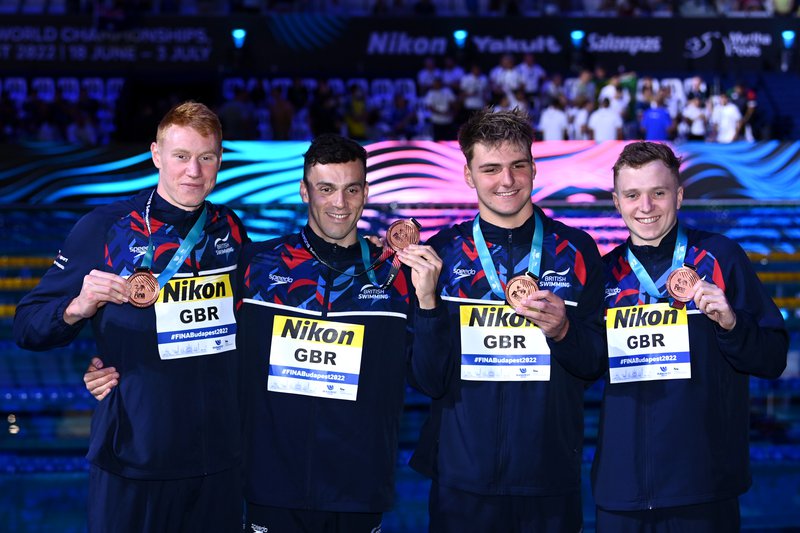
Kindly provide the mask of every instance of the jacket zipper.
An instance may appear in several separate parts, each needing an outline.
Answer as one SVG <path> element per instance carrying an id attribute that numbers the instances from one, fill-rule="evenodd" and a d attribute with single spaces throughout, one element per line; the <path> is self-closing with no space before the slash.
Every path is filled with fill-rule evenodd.
<path id="1" fill-rule="evenodd" d="M 502 442 L 503 434 L 503 427 L 505 392 L 505 382 L 499 382 L 498 414 L 497 418 L 496 437 L 496 443 Z M 512 231 L 508 229 L 507 236 L 507 277 L 506 282 L 514 275 L 513 268 L 513 238 Z M 500 448 L 503 452 L 498 454 L 496 480 L 498 488 L 500 486 L 502 479 L 503 458 L 507 450 Z"/>
<path id="2" fill-rule="evenodd" d="M 312 481 L 312 473 L 314 469 L 312 464 L 313 454 L 310 454 L 310 458 L 306 465 L 306 484 L 307 504 L 306 509 L 309 510 L 315 508 Z M 333 278 L 333 271 L 325 266 L 319 265 L 326 270 L 325 279 L 325 286 L 322 305 L 321 318 L 327 317 L 330 294 L 330 289 Z M 310 397 L 310 418 L 311 422 L 308 428 L 308 437 L 307 442 L 309 445 L 315 441 L 314 434 L 314 429 L 316 426 L 315 420 L 317 415 L 318 399 L 314 397 Z M 337 263 L 335 255 L 338 251 L 338 247 L 334 245 L 333 250 L 334 258 L 330 263 L 335 264 Z"/>
<path id="3" fill-rule="evenodd" d="M 203 424 L 201 442 L 202 440 L 202 458 L 204 474 L 207 475 L 209 468 L 208 447 L 209 432 L 206 424 Z M 190 254 L 190 263 L 192 270 L 193 277 L 199 277 L 199 263 L 196 255 L 196 251 L 192 250 Z M 205 391 L 200 400 L 200 404 L 199 408 L 201 413 L 206 413 L 206 404 Z M 205 367 L 207 363 L 206 358 L 201 358 L 200 364 Z"/>
<path id="4" fill-rule="evenodd" d="M 645 387 L 642 390 L 642 408 L 641 412 L 642 426 L 642 445 L 644 461 L 644 467 L 643 478 L 647 510 L 653 510 L 653 491 L 651 486 L 650 473 L 650 455 L 648 447 L 649 438 L 648 437 L 648 425 L 647 421 L 648 403 L 647 391 Z"/>

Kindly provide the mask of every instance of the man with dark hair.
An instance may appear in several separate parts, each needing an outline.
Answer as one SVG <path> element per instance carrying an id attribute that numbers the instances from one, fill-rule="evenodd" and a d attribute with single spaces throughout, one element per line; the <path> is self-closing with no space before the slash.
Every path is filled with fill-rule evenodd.
<path id="1" fill-rule="evenodd" d="M 629 239 L 604 257 L 607 313 L 608 368 L 597 449 L 592 473 L 598 532 L 624 533 L 641 531 L 710 533 L 740 531 L 738 496 L 749 488 L 749 376 L 776 379 L 784 370 L 789 343 L 782 316 L 762 286 L 742 248 L 724 236 L 687 227 L 677 220 L 683 197 L 679 171 L 681 161 L 665 143 L 639 142 L 626 145 L 614 166 L 614 202 L 630 232 Z"/>
<path id="2" fill-rule="evenodd" d="M 387 255 L 357 234 L 357 226 L 369 193 L 366 178 L 366 151 L 356 142 L 334 134 L 318 136 L 306 152 L 300 194 L 308 206 L 308 224 L 299 233 L 246 247 L 240 263 L 242 305 L 239 316 L 239 342 L 245 356 L 245 401 L 247 437 L 246 469 L 247 531 L 369 533 L 380 530 L 383 513 L 392 506 L 399 423 L 403 402 L 408 350 L 437 353 L 446 349 L 447 339 L 439 335 L 446 327 L 446 317 L 434 291 L 442 262 L 430 247 L 413 244 L 397 252 L 398 262 L 386 261 Z M 414 327 L 413 341 L 408 338 L 410 322 Z"/>
<path id="3" fill-rule="evenodd" d="M 159 171 L 158 184 L 132 198 L 95 209 L 76 224 L 40 284 L 18 304 L 14 324 L 15 339 L 23 349 L 44 350 L 70 343 L 90 320 L 99 351 L 111 366 L 103 371 L 110 385 L 99 392 L 105 398 L 93 415 L 88 457 L 89 463 L 89 532 L 234 531 L 241 526 L 240 427 L 237 396 L 239 371 L 236 347 L 232 274 L 247 233 L 233 211 L 206 201 L 215 184 L 222 157 L 222 130 L 217 116 L 203 104 L 188 102 L 172 108 L 160 122 L 150 155 Z M 118 371 L 126 377 L 117 386 Z"/>
<path id="4" fill-rule="evenodd" d="M 430 499 L 430 531 L 579 532 L 582 526 L 580 479 L 583 432 L 583 392 L 586 384 L 602 376 L 604 351 L 601 323 L 602 297 L 602 265 L 596 245 L 588 234 L 551 219 L 530 201 L 535 170 L 531 149 L 534 131 L 523 112 L 482 110 L 461 126 L 458 139 L 466 160 L 464 175 L 467 185 L 476 190 L 480 210 L 475 219 L 441 232 L 428 242 L 444 261 L 438 289 L 450 319 L 451 349 L 446 352 L 415 352 L 412 357 L 413 384 L 433 399 L 431 412 L 410 465 L 433 480 Z M 537 289 L 524 296 L 505 287 L 534 285 Z"/>

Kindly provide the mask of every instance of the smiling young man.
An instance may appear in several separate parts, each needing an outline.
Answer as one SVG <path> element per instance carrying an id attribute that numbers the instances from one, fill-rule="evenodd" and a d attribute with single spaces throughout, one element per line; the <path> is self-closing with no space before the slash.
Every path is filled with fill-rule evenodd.
<path id="1" fill-rule="evenodd" d="M 735 532 L 740 529 L 738 497 L 750 487 L 749 454 L 749 376 L 777 379 L 786 365 L 788 339 L 781 314 L 762 286 L 742 248 L 722 235 L 686 227 L 677 220 L 684 193 L 679 180 L 680 160 L 665 143 L 639 142 L 626 145 L 614 166 L 614 202 L 631 234 L 627 242 L 605 255 L 608 357 L 608 371 L 592 478 L 599 533 L 653 532 L 658 533 L 686 532 L 699 533 Z"/>
<path id="2" fill-rule="evenodd" d="M 203 104 L 188 102 L 172 108 L 160 122 L 150 153 L 159 175 L 157 187 L 92 211 L 75 225 L 42 281 L 17 306 L 13 332 L 20 347 L 41 351 L 70 343 L 90 321 L 98 350 L 108 367 L 101 373 L 110 381 L 93 416 L 88 455 L 90 463 L 88 528 L 90 532 L 235 531 L 241 529 L 240 424 L 237 398 L 239 369 L 236 349 L 232 274 L 247 234 L 233 211 L 206 201 L 215 184 L 222 157 L 222 130 L 217 116 Z"/>
<path id="3" fill-rule="evenodd" d="M 246 472 L 247 531 L 278 533 L 289 532 L 372 533 L 380 531 L 383 513 L 392 505 L 399 427 L 406 381 L 407 349 L 413 345 L 414 351 L 439 353 L 447 349 L 446 317 L 434 291 L 442 263 L 430 247 L 412 244 L 397 254 L 404 267 L 400 269 L 356 232 L 367 198 L 366 151 L 355 141 L 327 133 L 314 139 L 306 154 L 299 194 L 308 206 L 308 223 L 301 232 L 244 248 L 240 265 L 239 343 L 245 356 Z M 408 338 L 411 323 L 414 331 L 413 340 Z"/>
<path id="4" fill-rule="evenodd" d="M 411 466 L 433 479 L 429 507 L 431 532 L 487 531 L 577 533 L 582 527 L 580 480 L 583 434 L 583 394 L 586 384 L 602 375 L 604 354 L 601 321 L 602 299 L 602 266 L 597 247 L 589 235 L 552 219 L 530 201 L 535 171 L 531 150 L 533 130 L 524 112 L 483 110 L 475 114 L 459 130 L 459 142 L 466 159 L 465 183 L 476 191 L 479 207 L 477 218 L 439 233 L 428 242 L 444 261 L 438 287 L 449 316 L 451 343 L 449 352 L 415 352 L 412 357 L 413 384 L 434 400 Z M 505 305 L 504 289 L 509 282 L 527 286 L 535 279 L 539 289 L 510 306 Z"/>

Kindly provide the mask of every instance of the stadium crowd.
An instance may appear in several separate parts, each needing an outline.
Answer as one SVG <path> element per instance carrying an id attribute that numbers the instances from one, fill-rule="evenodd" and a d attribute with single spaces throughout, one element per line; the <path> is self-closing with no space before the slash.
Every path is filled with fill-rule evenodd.
<path id="1" fill-rule="evenodd" d="M 582 69 L 576 77 L 566 77 L 558 72 L 546 73 L 532 53 L 518 59 L 511 55 L 502 56 L 497 65 L 485 72 L 478 64 L 463 66 L 450 56 L 440 61 L 428 57 L 413 78 L 379 79 L 249 78 L 225 78 L 217 92 L 220 96 L 216 107 L 230 139 L 253 140 L 306 140 L 325 132 L 341 133 L 357 140 L 414 139 L 453 140 L 458 126 L 474 111 L 490 105 L 497 110 L 519 107 L 527 112 L 540 140 L 702 140 L 722 143 L 770 138 L 770 124 L 759 111 L 757 94 L 740 81 L 728 87 L 710 86 L 702 77 L 660 79 L 631 72 L 608 72 L 601 66 Z M 64 141 L 86 145 L 105 144 L 116 139 L 118 103 L 113 95 L 94 94 L 82 87 L 67 98 L 61 88 L 32 83 L 23 96 L 0 91 L 0 141 Z M 177 97 L 161 96 L 157 105 L 170 106 Z"/>

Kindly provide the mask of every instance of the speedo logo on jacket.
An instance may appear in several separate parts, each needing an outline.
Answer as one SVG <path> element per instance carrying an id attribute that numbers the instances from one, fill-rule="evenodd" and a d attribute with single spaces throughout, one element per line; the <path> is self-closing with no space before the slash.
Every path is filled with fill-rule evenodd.
<path id="1" fill-rule="evenodd" d="M 273 281 L 272 285 L 290 284 L 294 282 L 294 278 L 290 276 L 282 276 L 270 273 L 268 278 Z"/>
<path id="2" fill-rule="evenodd" d="M 453 279 L 454 281 L 471 276 L 473 276 L 478 272 L 473 268 L 462 268 L 456 267 L 451 271 L 455 276 Z"/>

